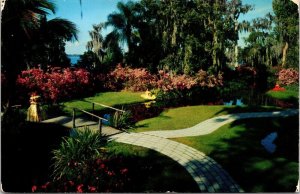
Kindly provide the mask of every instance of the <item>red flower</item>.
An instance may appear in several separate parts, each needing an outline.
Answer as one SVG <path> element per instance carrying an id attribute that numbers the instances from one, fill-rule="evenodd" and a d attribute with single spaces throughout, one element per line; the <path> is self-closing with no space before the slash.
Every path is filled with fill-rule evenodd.
<path id="1" fill-rule="evenodd" d="M 40 187 L 43 189 L 46 189 L 50 183 L 51 182 L 48 182 Z"/>
<path id="2" fill-rule="evenodd" d="M 105 164 L 102 163 L 100 166 L 101 169 L 104 169 L 105 168 Z"/>
<path id="3" fill-rule="evenodd" d="M 37 190 L 37 186 L 35 185 L 33 185 L 32 188 L 32 192 L 35 192 Z"/>
<path id="4" fill-rule="evenodd" d="M 74 182 L 72 181 L 67 182 L 71 185 L 69 186 L 74 186 Z"/>
<path id="5" fill-rule="evenodd" d="M 81 185 L 78 185 L 76 189 L 77 189 L 77 192 L 82 193 L 83 193 L 83 188 L 82 190 L 83 184 L 79 184 Z"/>
<path id="6" fill-rule="evenodd" d="M 91 192 L 96 192 L 96 187 L 90 186 L 88 186 L 88 190 Z"/>
<path id="7" fill-rule="evenodd" d="M 125 174 L 129 171 L 127 170 L 129 169 L 125 168 L 120 170 L 121 174 Z"/>

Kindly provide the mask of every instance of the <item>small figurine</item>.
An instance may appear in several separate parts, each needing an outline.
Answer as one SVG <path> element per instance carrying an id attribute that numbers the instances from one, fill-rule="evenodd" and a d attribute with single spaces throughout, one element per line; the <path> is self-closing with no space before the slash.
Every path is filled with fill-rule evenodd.
<path id="1" fill-rule="evenodd" d="M 45 114 L 40 105 L 40 96 L 39 96 L 35 93 L 33 93 L 30 98 L 30 107 L 28 108 L 27 117 L 27 121 L 34 122 L 39 122 L 45 119 Z"/>

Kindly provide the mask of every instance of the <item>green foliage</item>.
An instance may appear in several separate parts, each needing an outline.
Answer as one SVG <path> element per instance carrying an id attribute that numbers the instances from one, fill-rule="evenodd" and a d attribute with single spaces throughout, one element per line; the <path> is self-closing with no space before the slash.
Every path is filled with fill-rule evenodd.
<path id="1" fill-rule="evenodd" d="M 118 129 L 127 129 L 132 127 L 133 125 L 132 118 L 130 111 L 120 112 L 121 111 L 116 111 L 110 119 L 110 125 L 115 128 Z"/>
<path id="2" fill-rule="evenodd" d="M 86 68 L 88 70 L 93 70 L 97 67 L 99 67 L 100 63 L 99 59 L 95 53 L 91 51 L 87 51 L 82 54 L 84 55 L 81 55 L 79 60 L 78 61 L 76 65 L 77 66 L 81 68 Z"/>
<path id="3" fill-rule="evenodd" d="M 63 140 L 58 149 L 53 150 L 54 169 L 53 176 L 57 179 L 64 177 L 70 180 L 77 178 L 78 173 L 84 171 L 88 166 L 91 161 L 102 156 L 101 147 L 104 147 L 105 140 L 101 139 L 101 135 L 98 133 L 96 133 L 87 128 L 82 129 L 84 130 L 73 129 L 71 137 L 64 137 Z"/>

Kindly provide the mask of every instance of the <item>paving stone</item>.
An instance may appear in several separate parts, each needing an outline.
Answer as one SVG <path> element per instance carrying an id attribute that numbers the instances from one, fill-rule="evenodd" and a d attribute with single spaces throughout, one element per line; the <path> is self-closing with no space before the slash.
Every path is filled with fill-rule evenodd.
<path id="1" fill-rule="evenodd" d="M 103 127 L 103 133 L 107 135 L 115 134 L 109 138 L 118 142 L 126 143 L 149 148 L 164 154 L 181 164 L 191 175 L 197 183 L 202 192 L 214 192 L 218 191 L 227 192 L 244 192 L 233 180 L 230 176 L 219 164 L 209 157 L 195 149 L 180 143 L 165 138 L 193 136 L 197 136 L 212 133 L 223 125 L 239 119 L 258 117 L 273 117 L 294 115 L 300 112 L 296 109 L 289 109 L 291 110 L 273 112 L 253 113 L 244 113 L 224 115 L 209 119 L 189 128 L 170 131 L 155 131 L 139 133 L 121 133 L 117 130 L 110 127 Z M 57 123 L 71 128 L 73 126 L 70 118 L 62 116 L 44 121 L 43 122 Z M 97 124 L 94 122 L 85 120 L 78 118 L 75 123 L 78 125 Z M 98 130 L 97 125 L 91 127 L 91 129 Z"/>

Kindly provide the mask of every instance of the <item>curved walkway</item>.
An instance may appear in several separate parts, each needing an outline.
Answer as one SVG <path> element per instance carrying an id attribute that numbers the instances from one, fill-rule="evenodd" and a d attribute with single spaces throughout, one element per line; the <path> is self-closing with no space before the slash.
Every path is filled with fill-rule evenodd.
<path id="1" fill-rule="evenodd" d="M 115 141 L 149 148 L 161 153 L 171 158 L 176 161 L 186 169 L 193 178 L 198 185 L 201 192 L 244 192 L 239 186 L 221 166 L 216 162 L 212 159 L 201 152 L 195 149 L 180 143 L 167 139 L 160 137 L 139 133 L 121 133 L 123 134 L 118 134 L 111 137 Z"/>
<path id="2" fill-rule="evenodd" d="M 192 127 L 178 130 L 162 131 L 153 131 L 137 133 L 124 133 L 112 136 L 115 141 L 149 148 L 168 156 L 183 166 L 190 174 L 196 182 L 202 192 L 244 192 L 240 187 L 218 163 L 203 153 L 193 148 L 177 142 L 165 138 L 169 138 L 191 136 L 198 136 L 208 134 L 213 132 L 222 126 L 226 124 L 240 119 L 253 118 L 276 117 L 285 117 L 299 114 L 299 110 L 295 109 L 290 109 L 285 111 L 265 112 L 239 113 L 219 116 L 204 121 Z"/>
<path id="3" fill-rule="evenodd" d="M 299 110 L 295 109 L 290 109 L 283 111 L 265 112 L 261 112 L 241 113 L 231 114 L 214 117 L 210 119 L 204 121 L 192 127 L 183 129 L 175 130 L 164 130 L 156 131 L 142 132 L 140 133 L 147 134 L 157 136 L 165 138 L 174 138 L 192 136 L 199 136 L 209 134 L 213 132 L 222 126 L 231 122 L 242 119 L 253 118 L 275 117 L 285 117 L 299 114 Z"/>
<path id="4" fill-rule="evenodd" d="M 223 125 L 240 119 L 253 118 L 276 117 L 285 117 L 299 114 L 299 110 L 293 109 L 283 111 L 269 112 L 239 113 L 219 116 L 209 119 L 189 128 L 177 130 L 163 131 L 153 131 L 138 133 L 122 133 L 113 135 L 109 138 L 118 142 L 130 144 L 145 147 L 159 152 L 175 160 L 185 168 L 197 183 L 201 192 L 244 192 L 241 188 L 219 164 L 211 158 L 207 156 L 203 153 L 191 147 L 168 139 L 169 138 L 205 135 L 213 132 Z"/>

